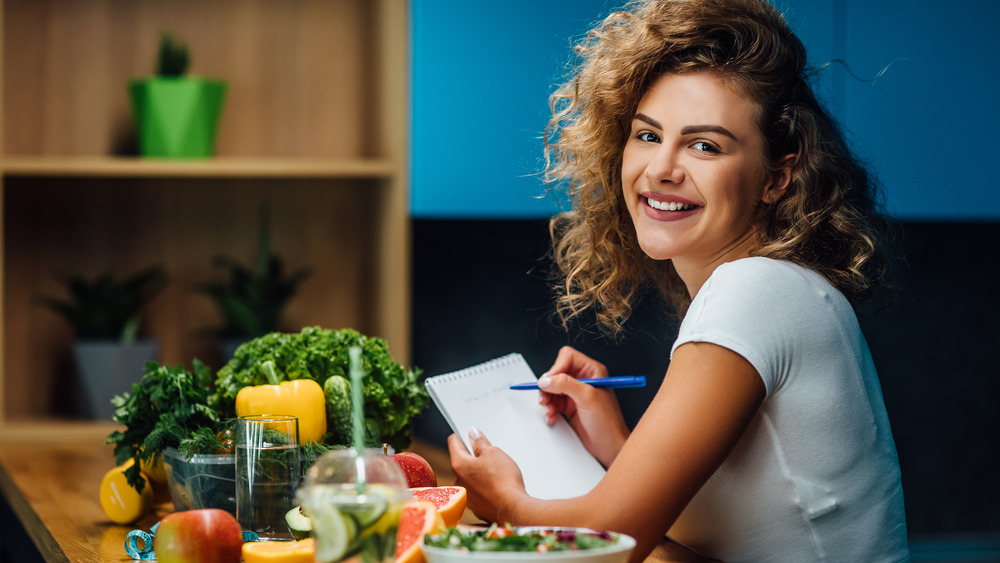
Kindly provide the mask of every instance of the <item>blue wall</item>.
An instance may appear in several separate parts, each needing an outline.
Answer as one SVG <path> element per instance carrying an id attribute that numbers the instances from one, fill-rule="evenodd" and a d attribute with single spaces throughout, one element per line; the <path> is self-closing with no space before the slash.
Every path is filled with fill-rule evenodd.
<path id="1" fill-rule="evenodd" d="M 990 38 L 1000 15 L 1000 3 L 987 0 L 955 0 L 945 3 L 898 0 L 775 0 L 808 47 L 813 65 L 835 58 L 845 59 L 856 76 L 872 78 L 888 64 L 888 70 L 875 82 L 855 80 L 841 66 L 830 66 L 822 73 L 817 89 L 849 131 L 860 155 L 869 161 L 886 186 L 890 211 L 905 220 L 1000 220 L 1000 181 L 992 166 L 1000 149 L 1000 57 L 1000 52 Z M 608 0 L 512 0 L 480 3 L 463 0 L 412 0 L 412 216 L 419 218 L 527 218 L 548 216 L 555 210 L 538 176 L 541 165 L 541 136 L 548 114 L 547 97 L 570 56 L 570 43 L 619 3 Z"/>

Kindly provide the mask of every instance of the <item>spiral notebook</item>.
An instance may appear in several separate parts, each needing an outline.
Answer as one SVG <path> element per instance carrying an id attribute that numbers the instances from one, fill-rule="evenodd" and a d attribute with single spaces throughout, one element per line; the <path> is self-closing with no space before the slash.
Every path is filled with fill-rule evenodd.
<path id="1" fill-rule="evenodd" d="M 586 449 L 566 420 L 559 417 L 554 425 L 547 424 L 537 391 L 509 390 L 511 384 L 532 381 L 538 379 L 520 353 L 514 353 L 472 367 L 426 379 L 425 385 L 432 399 L 452 429 L 471 451 L 468 433 L 470 428 L 477 427 L 492 444 L 504 450 L 519 465 L 528 494 L 537 498 L 546 499 L 572 498 L 589 492 L 605 474 L 604 468 Z"/>

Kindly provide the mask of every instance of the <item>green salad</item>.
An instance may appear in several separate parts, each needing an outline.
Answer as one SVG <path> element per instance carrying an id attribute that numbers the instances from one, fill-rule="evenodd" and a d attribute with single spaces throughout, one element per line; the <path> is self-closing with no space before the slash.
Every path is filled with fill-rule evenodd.
<path id="1" fill-rule="evenodd" d="M 553 551 L 566 551 L 602 548 L 617 543 L 617 535 L 604 531 L 584 531 L 569 529 L 540 529 L 518 530 L 509 526 L 500 526 L 493 524 L 489 528 L 465 532 L 453 527 L 440 534 L 426 534 L 423 543 L 427 546 L 465 551 L 489 551 L 534 552 L 545 553 Z"/>

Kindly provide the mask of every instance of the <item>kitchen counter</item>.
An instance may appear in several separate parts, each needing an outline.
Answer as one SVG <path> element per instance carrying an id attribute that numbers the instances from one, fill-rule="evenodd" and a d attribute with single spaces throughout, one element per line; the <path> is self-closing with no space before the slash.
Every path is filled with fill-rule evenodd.
<path id="1" fill-rule="evenodd" d="M 42 443 L 3 443 L 0 447 L 0 493 L 44 560 L 50 562 L 122 562 L 133 561 L 124 550 L 125 536 L 133 529 L 146 530 L 174 509 L 168 495 L 157 494 L 158 500 L 152 513 L 131 525 L 116 525 L 108 520 L 99 503 L 98 492 L 103 475 L 114 466 L 112 447 L 102 444 L 101 434 L 85 433 L 73 443 L 50 441 Z M 454 483 L 447 452 L 435 446 L 417 442 L 409 449 L 428 459 L 442 485 Z M 649 557 L 651 561 L 676 562 L 699 561 L 688 552 L 666 541 Z M 468 511 L 463 521 L 476 522 L 475 518 Z M 12 542 L 4 535 L 4 541 Z"/>

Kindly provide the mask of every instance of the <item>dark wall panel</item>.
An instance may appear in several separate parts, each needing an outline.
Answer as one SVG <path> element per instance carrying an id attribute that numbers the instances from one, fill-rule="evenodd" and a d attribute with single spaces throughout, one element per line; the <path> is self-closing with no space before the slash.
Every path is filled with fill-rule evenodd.
<path id="1" fill-rule="evenodd" d="M 1000 417 L 996 409 L 1000 388 L 997 348 L 1000 338 L 1000 297 L 996 290 L 1000 267 L 994 259 L 1000 239 L 1000 223 L 912 223 L 904 225 L 904 242 L 908 263 L 901 278 L 902 288 L 893 311 L 862 311 L 861 321 L 877 364 L 901 462 L 910 532 L 916 536 L 1000 532 L 1000 479 Z M 415 220 L 414 225 L 414 290 L 413 363 L 433 376 L 514 352 L 521 352 L 538 374 L 548 368 L 562 344 L 572 344 L 606 363 L 614 374 L 644 373 L 651 379 L 649 388 L 618 391 L 629 423 L 634 424 L 650 401 L 666 369 L 670 346 L 676 334 L 677 322 L 651 305 L 642 306 L 629 324 L 629 337 L 617 343 L 589 333 L 566 333 L 553 319 L 545 256 L 549 240 L 545 220 L 449 221 Z M 450 430 L 432 406 L 415 428 L 420 437 L 442 444 Z"/>

